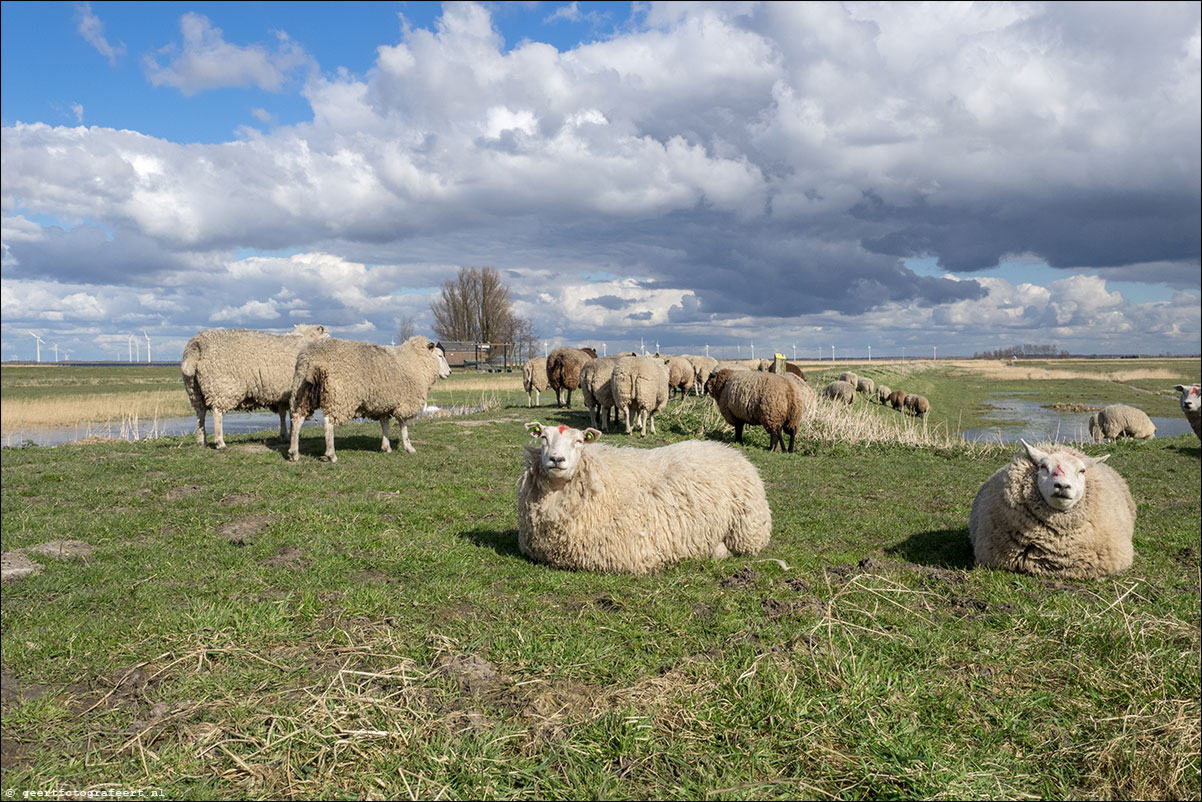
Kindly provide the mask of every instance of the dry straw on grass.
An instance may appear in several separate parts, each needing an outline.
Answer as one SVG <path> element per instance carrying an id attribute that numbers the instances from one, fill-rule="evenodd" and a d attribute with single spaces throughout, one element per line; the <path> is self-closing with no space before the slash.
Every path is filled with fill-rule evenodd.
<path id="1" fill-rule="evenodd" d="M 137 426 L 139 421 L 143 422 L 190 415 L 193 411 L 182 389 L 142 392 L 88 395 L 30 400 L 5 400 L 0 403 L 0 430 L 6 432 L 33 427 L 59 427 L 86 424 L 101 428 L 124 424 Z"/>

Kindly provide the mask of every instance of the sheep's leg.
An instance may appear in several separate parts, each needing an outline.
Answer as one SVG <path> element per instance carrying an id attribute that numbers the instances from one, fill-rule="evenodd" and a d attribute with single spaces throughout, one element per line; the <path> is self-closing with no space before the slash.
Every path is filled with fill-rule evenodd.
<path id="1" fill-rule="evenodd" d="M 794 453 L 795 437 L 797 431 L 789 431 L 789 442 L 788 453 Z"/>
<path id="2" fill-rule="evenodd" d="M 556 403 L 558 408 L 562 408 L 563 405 L 562 400 L 562 393 L 561 388 L 557 387 L 555 388 L 556 396 Z"/>
<path id="3" fill-rule="evenodd" d="M 647 410 L 641 410 L 637 415 L 640 428 L 640 437 L 645 438 L 646 434 L 647 414 Z"/>
<path id="4" fill-rule="evenodd" d="M 621 409 L 621 413 L 624 417 L 626 435 L 630 435 L 632 431 L 630 413 L 630 407 L 628 406 Z"/>
<path id="5" fill-rule="evenodd" d="M 734 424 L 736 436 L 736 442 L 741 445 L 743 444 L 743 429 L 744 423 L 741 421 L 739 421 Z"/>
<path id="6" fill-rule="evenodd" d="M 568 388 L 567 393 L 566 407 L 569 408 L 571 407 L 571 402 L 572 390 Z"/>
<path id="7" fill-rule="evenodd" d="M 389 432 L 391 420 L 387 417 L 380 420 L 382 431 L 381 451 L 384 453 L 391 453 L 391 447 L 389 439 Z"/>
<path id="8" fill-rule="evenodd" d="M 724 559 L 729 557 L 731 554 L 724 542 L 719 542 L 712 548 L 711 557 L 715 559 Z"/>
<path id="9" fill-rule="evenodd" d="M 401 422 L 401 439 L 404 450 L 408 453 L 415 453 L 415 449 L 412 445 L 408 436 L 407 421 L 403 420 Z"/>
<path id="10" fill-rule="evenodd" d="M 337 458 L 335 453 L 334 438 L 334 425 L 328 416 L 324 418 L 324 429 L 326 449 L 325 456 L 328 461 L 332 463 L 337 463 Z"/>
<path id="11" fill-rule="evenodd" d="M 206 444 L 206 433 L 205 428 L 206 410 L 203 406 L 196 411 L 197 422 L 196 435 L 196 444 L 203 446 Z"/>
<path id="12" fill-rule="evenodd" d="M 291 415 L 291 425 L 290 446 L 288 454 L 289 461 L 297 462 L 299 458 L 299 453 L 298 440 L 304 417 L 303 415 L 297 413 Z"/>
<path id="13" fill-rule="evenodd" d="M 657 434 L 655 427 L 655 421 L 654 414 L 650 414 L 650 422 L 651 432 L 653 435 Z"/>
<path id="14" fill-rule="evenodd" d="M 220 409 L 214 408 L 213 411 L 214 429 L 215 449 L 224 449 L 226 446 L 223 435 L 222 413 Z"/>
<path id="15" fill-rule="evenodd" d="M 280 441 L 287 440 L 289 436 L 287 424 L 288 416 L 288 412 L 286 407 L 278 407 L 278 412 L 280 423 Z"/>

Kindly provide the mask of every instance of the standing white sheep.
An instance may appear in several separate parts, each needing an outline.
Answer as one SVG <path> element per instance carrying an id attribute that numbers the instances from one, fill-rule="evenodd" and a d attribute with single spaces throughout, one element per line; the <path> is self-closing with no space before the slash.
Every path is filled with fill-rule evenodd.
<path id="1" fill-rule="evenodd" d="M 1200 393 L 1202 389 L 1199 385 L 1177 385 L 1173 388 L 1180 393 L 1180 406 L 1197 437 L 1202 438 L 1202 397 Z"/>
<path id="2" fill-rule="evenodd" d="M 223 434 L 223 414 L 232 411 L 246 411 L 264 408 L 277 412 L 280 420 L 280 439 L 288 439 L 287 418 L 296 356 L 307 343 L 329 336 L 323 325 L 296 325 L 291 333 L 281 335 L 242 329 L 207 329 L 192 337 L 185 347 L 181 361 L 181 371 L 186 392 L 197 416 L 196 443 L 204 446 L 206 409 L 212 409 L 215 447 L 223 450 L 226 446 Z"/>
<path id="3" fill-rule="evenodd" d="M 754 466 L 731 446 L 705 441 L 688 441 L 653 449 L 617 448 L 595 444 L 601 433 L 592 428 L 582 431 L 565 426 L 553 427 L 532 423 L 527 425 L 539 444 L 525 448 L 525 469 L 518 482 L 518 546 L 530 558 L 557 568 L 641 574 L 656 571 L 687 558 L 756 554 L 770 541 L 771 515 L 762 480 Z"/>
<path id="4" fill-rule="evenodd" d="M 1044 451 L 1022 441 L 1024 448 L 1009 464 L 995 473 L 981 486 L 970 511 L 969 532 L 977 564 L 1029 574 L 1091 579 L 1125 570 L 1133 561 L 1132 539 L 1137 507 L 1122 477 L 1103 462 L 1109 455 L 1093 459 L 1070 447 L 1057 445 Z"/>
<path id="5" fill-rule="evenodd" d="M 436 380 L 451 375 L 442 346 L 417 335 L 398 346 L 381 346 L 364 342 L 336 339 L 318 341 L 302 349 L 296 360 L 291 399 L 292 431 L 289 460 L 299 460 L 299 432 L 303 421 L 320 408 L 324 414 L 326 457 L 332 463 L 337 461 L 334 445 L 334 426 L 358 416 L 379 421 L 382 431 L 381 450 L 386 453 L 392 451 L 389 439 L 390 419 L 395 418 L 401 425 L 401 444 L 407 453 L 416 451 L 409 441 L 407 423 L 423 410 L 429 390 Z"/>
<path id="6" fill-rule="evenodd" d="M 619 418 L 624 420 L 627 434 L 632 432 L 631 414 L 632 410 L 641 428 L 641 437 L 645 437 L 649 418 L 652 434 L 656 434 L 654 416 L 666 406 L 668 399 L 668 375 L 666 366 L 658 359 L 646 355 L 620 358 L 614 367 L 610 382 L 612 399 Z"/>
<path id="7" fill-rule="evenodd" d="M 528 359 L 523 366 L 523 388 L 528 394 L 528 407 L 540 405 L 540 393 L 548 388 L 549 384 L 546 366 L 547 362 L 545 356 Z"/>
<path id="8" fill-rule="evenodd" d="M 1120 404 L 1114 404 L 1105 407 L 1090 417 L 1088 423 L 1089 432 L 1095 443 L 1105 439 L 1116 440 L 1121 438 L 1152 439 L 1155 435 L 1156 428 L 1146 413 L 1137 408 Z"/>

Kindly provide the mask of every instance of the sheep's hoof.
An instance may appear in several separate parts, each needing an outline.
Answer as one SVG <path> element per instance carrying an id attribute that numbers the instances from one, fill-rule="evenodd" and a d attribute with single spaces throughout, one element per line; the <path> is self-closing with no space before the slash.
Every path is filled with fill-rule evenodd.
<path id="1" fill-rule="evenodd" d="M 407 453 L 416 453 L 416 449 L 414 447 L 410 446 L 405 446 L 404 449 Z"/>
<path id="2" fill-rule="evenodd" d="M 327 455 L 322 456 L 324 460 L 330 463 L 336 463 L 337 459 L 336 455 Z"/>
<path id="3" fill-rule="evenodd" d="M 222 450 L 226 448 L 226 444 L 223 442 L 219 442 L 214 445 L 216 450 Z"/>
<path id="4" fill-rule="evenodd" d="M 288 460 L 291 462 L 299 462 L 299 453 L 290 451 L 288 455 Z"/>

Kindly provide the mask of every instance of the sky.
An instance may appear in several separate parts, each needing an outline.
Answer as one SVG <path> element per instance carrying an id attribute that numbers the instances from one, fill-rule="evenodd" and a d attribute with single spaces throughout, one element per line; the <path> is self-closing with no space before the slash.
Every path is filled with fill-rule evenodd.
<path id="1" fill-rule="evenodd" d="M 1202 77 L 1199 3 L 414 3 L 212 3 L 4 2 L 0 24 L 0 195 L 2 235 L 0 358 L 32 360 L 40 336 L 42 359 L 125 359 L 135 340 L 143 360 L 148 336 L 155 360 L 176 360 L 192 334 L 213 327 L 285 331 L 300 323 L 324 323 L 337 336 L 388 344 L 405 318 L 431 335 L 430 302 L 461 267 L 495 267 L 545 346 L 592 345 L 611 353 L 643 346 L 668 352 L 813 357 L 963 355 L 1023 343 L 1051 344 L 1076 353 L 1199 354 L 1202 286 Z"/>

